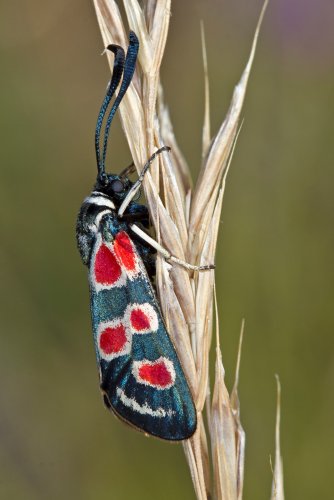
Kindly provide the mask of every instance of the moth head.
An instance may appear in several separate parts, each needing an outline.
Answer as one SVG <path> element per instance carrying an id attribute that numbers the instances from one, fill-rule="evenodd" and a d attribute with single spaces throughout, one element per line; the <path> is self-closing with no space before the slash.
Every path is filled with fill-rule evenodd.
<path id="1" fill-rule="evenodd" d="M 122 202 L 125 198 L 129 190 L 132 186 L 133 182 L 126 177 L 121 175 L 116 175 L 103 173 L 103 174 L 98 176 L 94 189 L 105 194 L 106 195 L 118 204 Z"/>

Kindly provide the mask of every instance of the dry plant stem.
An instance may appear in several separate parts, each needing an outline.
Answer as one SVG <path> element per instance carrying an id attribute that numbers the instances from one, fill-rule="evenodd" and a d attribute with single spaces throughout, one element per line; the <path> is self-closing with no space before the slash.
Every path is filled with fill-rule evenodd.
<path id="1" fill-rule="evenodd" d="M 242 427 L 240 419 L 240 406 L 238 394 L 238 388 L 241 354 L 245 322 L 243 318 L 242 322 L 239 341 L 237 361 L 234 385 L 231 393 L 230 400 L 236 435 L 237 481 L 236 487 L 237 493 L 237 499 L 241 500 L 242 496 L 243 488 L 244 466 L 245 448 L 245 433 Z"/>
<path id="2" fill-rule="evenodd" d="M 283 473 L 283 465 L 280 447 L 280 420 L 281 398 L 281 387 L 278 375 L 276 375 L 277 391 L 277 403 L 276 418 L 275 441 L 275 464 L 273 476 L 272 489 L 271 496 L 271 500 L 284 500 Z"/>
<path id="3" fill-rule="evenodd" d="M 204 83 L 204 92 L 205 100 L 203 125 L 202 140 L 202 159 L 204 159 L 209 147 L 211 138 L 210 123 L 210 97 L 209 84 L 208 67 L 206 45 L 205 38 L 204 25 L 201 20 L 200 28 L 201 26 L 201 31 L 202 53 L 203 61 Z"/>
<path id="4" fill-rule="evenodd" d="M 267 3 L 264 4 L 256 30 L 249 59 L 240 81 L 234 91 L 231 104 L 226 117 L 215 137 L 211 140 L 210 126 L 208 74 L 203 29 L 202 33 L 205 87 L 205 116 L 203 134 L 203 160 L 199 179 L 193 189 L 188 166 L 177 144 L 159 80 L 159 72 L 168 30 L 171 5 L 171 0 L 144 0 L 140 3 L 136 0 L 123 0 L 127 20 L 123 20 L 115 0 L 93 0 L 105 47 L 112 42 L 126 47 L 129 27 L 137 34 L 140 42 L 139 60 L 134 78 L 120 106 L 121 121 L 138 173 L 154 151 L 164 145 L 172 147 L 171 154 L 159 155 L 143 183 L 145 194 L 158 241 L 171 253 L 181 259 L 197 265 L 213 264 L 214 260 L 226 178 L 238 132 L 241 112 L 260 27 Z M 169 264 L 158 256 L 157 267 L 157 287 L 162 311 L 191 388 L 198 412 L 198 427 L 193 437 L 183 443 L 197 498 L 205 500 L 211 496 L 210 462 L 208 445 L 210 441 L 214 470 L 214 488 L 217 498 L 227 500 L 241 498 L 243 478 L 244 434 L 239 421 L 239 406 L 236 386 L 230 398 L 224 383 L 224 372 L 217 336 L 216 371 L 213 398 L 210 402 L 209 373 L 209 356 L 212 334 L 214 271 L 190 273 L 179 266 Z M 207 409 L 209 440 L 206 435 L 202 412 L 205 404 Z M 108 54 L 109 62 L 112 68 L 112 57 Z M 110 169 L 117 172 L 117 165 Z"/>

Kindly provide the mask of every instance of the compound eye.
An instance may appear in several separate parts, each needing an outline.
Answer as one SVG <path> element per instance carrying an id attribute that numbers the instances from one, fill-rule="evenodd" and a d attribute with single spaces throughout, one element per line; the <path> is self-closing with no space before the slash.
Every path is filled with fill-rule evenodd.
<path id="1" fill-rule="evenodd" d="M 116 193 L 121 193 L 124 189 L 124 184 L 119 180 L 113 180 L 111 184 L 111 189 Z"/>

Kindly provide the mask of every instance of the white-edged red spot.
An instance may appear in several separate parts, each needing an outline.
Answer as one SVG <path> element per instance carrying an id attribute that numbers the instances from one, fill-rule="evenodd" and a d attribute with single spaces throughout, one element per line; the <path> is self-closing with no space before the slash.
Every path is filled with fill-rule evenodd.
<path id="1" fill-rule="evenodd" d="M 126 271 L 130 278 L 131 278 L 138 274 L 139 270 L 139 266 L 137 254 L 136 250 L 131 240 L 125 231 L 121 231 L 116 235 L 114 243 L 114 250 L 117 257 L 124 267 Z"/>
<path id="2" fill-rule="evenodd" d="M 109 289 L 115 287 L 120 287 L 126 285 L 126 277 L 118 260 L 113 249 L 113 245 L 110 243 L 102 242 L 101 236 L 99 235 L 96 245 L 96 249 L 92 258 L 91 273 L 91 279 L 97 291 L 104 289 Z"/>
<path id="3" fill-rule="evenodd" d="M 99 248 L 95 258 L 94 269 L 95 276 L 96 282 L 108 286 L 113 285 L 120 277 L 122 273 L 121 268 L 113 252 L 103 243 Z"/>
<path id="4" fill-rule="evenodd" d="M 134 361 L 132 372 L 137 382 L 153 387 L 160 390 L 167 389 L 174 385 L 175 379 L 175 370 L 172 361 L 164 357 L 161 357 L 155 361 L 144 360 L 140 361 Z"/>
<path id="5" fill-rule="evenodd" d="M 100 357 L 108 361 L 116 357 L 122 356 L 131 352 L 131 336 L 121 320 L 117 319 L 109 322 L 104 322 L 99 325 L 97 339 L 99 353 Z"/>
<path id="6" fill-rule="evenodd" d="M 158 327 L 158 318 L 157 314 L 152 305 L 148 303 L 140 304 L 135 303 L 128 306 L 127 310 L 125 314 L 124 319 L 129 325 L 131 329 L 134 334 L 142 334 L 151 333 L 157 331 Z"/>
<path id="7" fill-rule="evenodd" d="M 132 328 L 136 330 L 137 331 L 150 330 L 150 319 L 146 313 L 141 309 L 143 308 L 136 308 L 131 311 L 130 316 L 130 321 Z"/>

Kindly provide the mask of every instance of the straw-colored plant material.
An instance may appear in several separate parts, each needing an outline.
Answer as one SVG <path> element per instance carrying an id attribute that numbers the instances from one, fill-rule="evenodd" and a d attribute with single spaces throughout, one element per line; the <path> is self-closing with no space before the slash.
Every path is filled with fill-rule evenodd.
<path id="1" fill-rule="evenodd" d="M 214 264 L 216 247 L 226 176 L 240 125 L 240 117 L 261 23 L 267 3 L 263 7 L 255 34 L 248 62 L 240 80 L 235 88 L 228 113 L 216 135 L 212 139 L 210 130 L 207 62 L 202 28 L 205 83 L 206 92 L 203 137 L 202 167 L 197 182 L 193 188 L 188 166 L 177 144 L 159 80 L 159 72 L 166 41 L 170 16 L 171 0 L 144 0 L 140 3 L 136 0 L 123 0 L 128 27 L 136 33 L 140 41 L 139 60 L 133 83 L 129 88 L 120 107 L 120 113 L 123 127 L 138 173 L 152 153 L 165 144 L 172 148 L 171 154 L 160 154 L 144 180 L 144 191 L 156 234 L 156 239 L 174 255 L 193 264 Z M 241 498 L 243 480 L 244 436 L 239 419 L 239 408 L 235 386 L 231 400 L 224 383 L 224 372 L 217 336 L 217 356 L 213 398 L 210 404 L 209 371 L 209 356 L 212 334 L 214 271 L 191 273 L 158 257 L 157 268 L 157 288 L 162 311 L 191 388 L 198 413 L 198 426 L 194 436 L 183 444 L 192 477 L 197 498 L 202 500 L 210 498 L 212 489 L 210 468 L 209 442 L 212 450 L 216 497 L 226 500 Z M 115 0 L 94 0 L 98 21 L 102 34 L 104 47 L 113 42 L 127 47 L 128 30 Z M 205 430 L 203 412 L 206 403 L 209 437 Z M 108 54 L 109 62 L 112 69 L 112 56 Z"/>
<path id="2" fill-rule="evenodd" d="M 273 474 L 271 500 L 284 500 L 284 494 L 283 471 L 283 464 L 280 447 L 280 422 L 281 400 L 281 388 L 280 381 L 278 375 L 276 375 L 277 389 L 277 401 L 276 418 L 275 441 L 275 464 Z"/>

